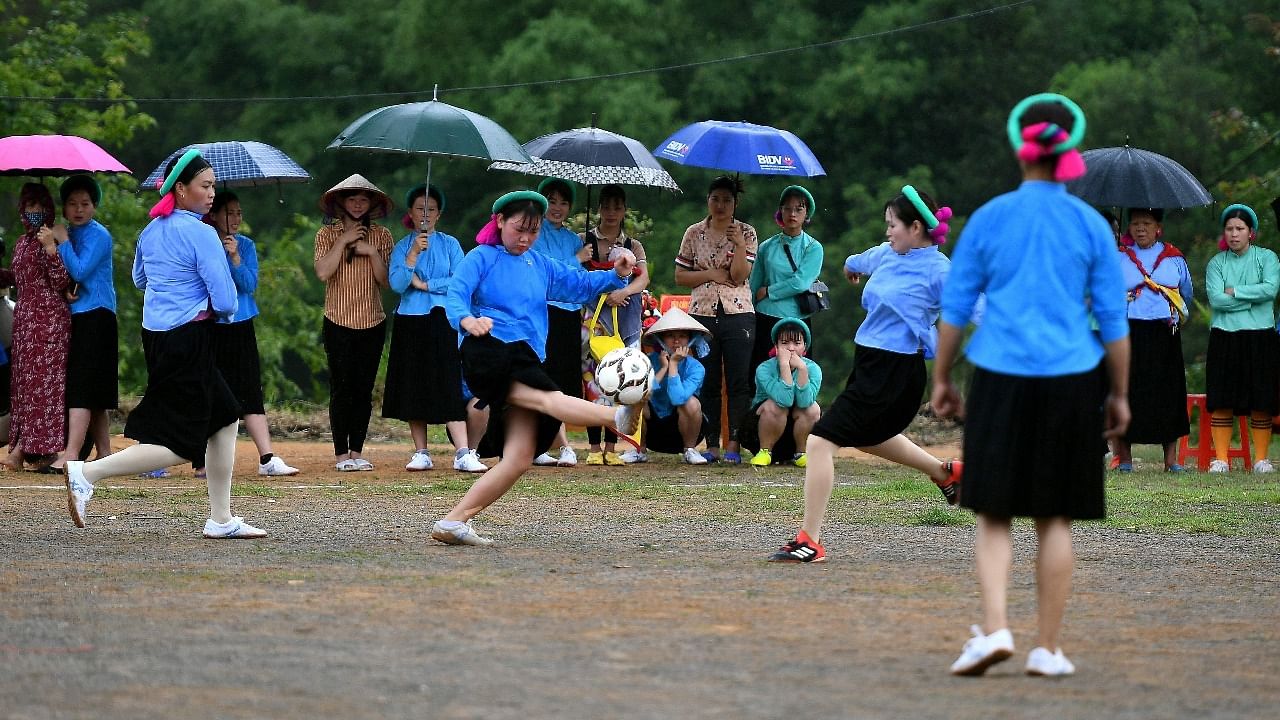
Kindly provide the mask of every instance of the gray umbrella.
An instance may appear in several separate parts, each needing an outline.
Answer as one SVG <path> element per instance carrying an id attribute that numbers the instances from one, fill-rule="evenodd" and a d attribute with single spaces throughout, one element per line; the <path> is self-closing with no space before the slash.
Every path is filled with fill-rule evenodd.
<path id="1" fill-rule="evenodd" d="M 1100 206 L 1159 208 L 1183 208 L 1208 205 L 1213 202 L 1213 198 L 1198 180 L 1182 165 L 1166 156 L 1127 146 L 1095 149 L 1082 153 L 1088 170 L 1083 177 L 1067 184 L 1069 191 L 1089 203 Z"/>

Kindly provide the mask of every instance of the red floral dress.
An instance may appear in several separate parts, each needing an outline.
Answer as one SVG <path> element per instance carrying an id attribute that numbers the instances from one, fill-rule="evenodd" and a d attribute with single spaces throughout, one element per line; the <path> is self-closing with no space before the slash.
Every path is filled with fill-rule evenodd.
<path id="1" fill-rule="evenodd" d="M 14 312 L 13 329 L 11 399 L 12 409 L 10 445 L 19 448 L 27 455 L 46 455 L 61 452 L 65 446 L 65 382 L 70 333 L 70 309 L 64 295 L 71 281 L 59 254 L 47 254 L 32 232 L 20 237 L 14 249 L 12 265 L 18 297 Z"/>

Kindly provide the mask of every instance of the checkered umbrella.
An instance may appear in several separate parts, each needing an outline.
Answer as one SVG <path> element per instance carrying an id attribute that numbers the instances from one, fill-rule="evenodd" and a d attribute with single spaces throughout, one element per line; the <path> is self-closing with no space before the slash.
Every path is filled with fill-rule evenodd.
<path id="1" fill-rule="evenodd" d="M 595 127 L 583 127 L 542 136 L 524 144 L 523 148 L 533 157 L 533 163 L 496 162 L 490 165 L 490 169 L 510 170 L 535 175 L 560 178 L 586 185 L 620 184 L 656 187 L 676 192 L 681 191 L 674 179 L 655 159 L 644 145 L 629 137 Z"/>
<path id="2" fill-rule="evenodd" d="M 163 178 L 165 169 L 173 159 L 193 147 L 199 149 L 203 158 L 212 165 L 217 182 L 224 187 L 238 187 L 310 182 L 311 177 L 304 169 L 282 151 L 270 145 L 254 141 L 224 141 L 220 142 L 194 144 L 182 147 L 170 154 L 143 182 L 144 187 L 155 189 Z"/>

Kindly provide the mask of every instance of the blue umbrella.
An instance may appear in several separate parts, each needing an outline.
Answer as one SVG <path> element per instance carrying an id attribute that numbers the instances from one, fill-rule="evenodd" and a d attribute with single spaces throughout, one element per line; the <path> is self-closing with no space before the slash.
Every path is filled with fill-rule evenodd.
<path id="1" fill-rule="evenodd" d="M 733 122 L 709 120 L 692 124 L 678 131 L 660 144 L 653 152 L 656 157 L 673 161 L 683 165 L 716 169 L 753 175 L 818 176 L 827 174 L 809 147 L 793 133 L 768 126 L 744 122 Z"/>
<path id="2" fill-rule="evenodd" d="M 188 145 L 174 151 L 144 180 L 143 186 L 155 189 L 170 161 L 192 147 L 197 148 L 213 168 L 217 182 L 224 187 L 237 187 L 309 182 L 312 178 L 304 169 L 282 151 L 270 145 L 254 141 L 226 141 Z"/>

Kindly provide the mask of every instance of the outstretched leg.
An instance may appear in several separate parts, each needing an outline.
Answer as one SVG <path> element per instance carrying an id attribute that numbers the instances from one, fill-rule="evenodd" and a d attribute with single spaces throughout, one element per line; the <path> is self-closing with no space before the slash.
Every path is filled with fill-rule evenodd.
<path id="1" fill-rule="evenodd" d="M 834 484 L 834 456 L 838 448 L 834 443 L 820 436 L 810 435 L 807 442 L 808 462 L 805 475 L 804 496 L 804 517 L 801 529 L 816 542 L 820 542 L 820 535 L 826 511 Z"/>
<path id="2" fill-rule="evenodd" d="M 467 522 L 506 493 L 532 464 L 537 430 L 537 417 L 534 412 L 520 407 L 512 407 L 507 410 L 505 416 L 505 440 L 502 457 L 498 463 L 482 475 L 443 519 L 447 521 Z"/>
<path id="3" fill-rule="evenodd" d="M 944 462 L 927 453 L 903 435 L 899 434 L 878 445 L 857 448 L 862 451 L 923 472 L 939 485 L 947 480 L 948 474 Z"/>

